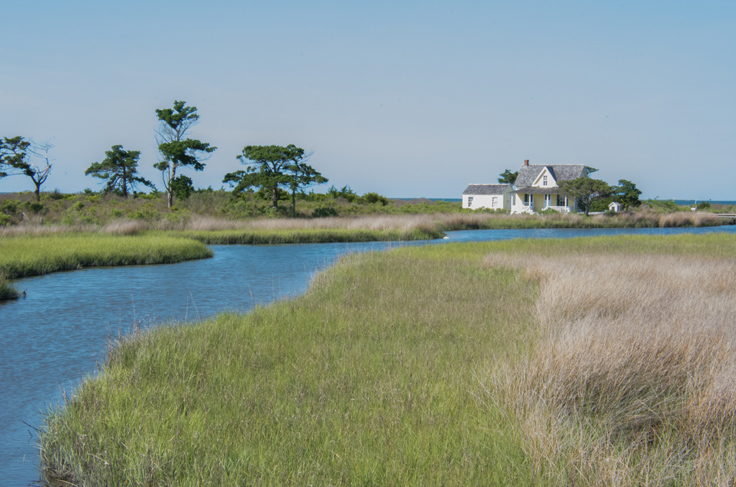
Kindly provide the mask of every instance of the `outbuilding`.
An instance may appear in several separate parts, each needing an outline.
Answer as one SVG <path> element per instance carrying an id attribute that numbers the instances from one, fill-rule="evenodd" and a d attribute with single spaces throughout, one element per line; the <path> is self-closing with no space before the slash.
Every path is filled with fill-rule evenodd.
<path id="1" fill-rule="evenodd" d="M 510 196 L 512 189 L 511 184 L 469 184 L 463 193 L 462 198 L 462 207 L 468 209 L 480 209 L 484 208 L 497 210 L 510 209 Z"/>

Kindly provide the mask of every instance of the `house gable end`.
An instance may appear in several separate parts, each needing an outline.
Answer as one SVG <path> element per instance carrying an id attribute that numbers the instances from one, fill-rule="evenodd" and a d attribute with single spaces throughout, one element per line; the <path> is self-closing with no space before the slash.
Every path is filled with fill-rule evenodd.
<path id="1" fill-rule="evenodd" d="M 557 181 L 555 176 L 553 172 L 550 167 L 545 166 L 539 173 L 534 181 L 531 186 L 534 187 L 540 187 L 545 188 L 558 187 Z"/>

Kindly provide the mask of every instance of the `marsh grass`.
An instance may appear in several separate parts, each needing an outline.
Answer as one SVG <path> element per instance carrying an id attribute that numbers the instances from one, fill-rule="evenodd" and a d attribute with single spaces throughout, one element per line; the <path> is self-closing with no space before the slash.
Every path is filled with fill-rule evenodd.
<path id="1" fill-rule="evenodd" d="M 8 278 L 17 278 L 54 272 L 79 269 L 84 267 L 172 263 L 187 260 L 209 257 L 213 254 L 201 243 L 193 240 L 168 236 L 118 236 L 94 233 L 92 234 L 59 234 L 0 238 L 0 272 Z"/>
<path id="2" fill-rule="evenodd" d="M 483 270 L 477 257 L 474 263 L 451 259 L 442 263 L 402 254 L 371 254 L 343 259 L 337 267 L 317 277 L 306 296 L 259 309 L 245 316 L 229 315 L 191 326 L 167 327 L 126 339 L 114 350 L 99 377 L 86 381 L 64 410 L 50 416 L 41 452 L 48 477 L 94 485 L 502 485 L 511 477 L 520 485 L 533 485 L 516 431 L 503 421 L 503 412 L 487 409 L 475 372 L 516 347 L 523 347 L 535 285 L 506 270 Z"/>
<path id="3" fill-rule="evenodd" d="M 102 225 L 85 224 L 65 225 L 51 225 L 31 222 L 0 228 L 0 236 L 25 236 L 75 232 L 96 233 L 119 235 L 134 235 L 153 232 L 172 232 L 189 235 L 208 243 L 249 243 L 256 244 L 383 240 L 412 240 L 438 238 L 446 231 L 473 229 L 577 228 L 659 227 L 714 226 L 731 222 L 706 212 L 680 212 L 665 214 L 647 210 L 631 213 L 586 216 L 578 214 L 518 215 L 476 212 L 353 216 L 321 218 L 255 218 L 240 220 L 209 216 L 191 215 L 173 219 L 147 220 L 116 219 Z"/>
<path id="4" fill-rule="evenodd" d="M 5 300 L 17 299 L 20 296 L 17 290 L 9 283 L 7 279 L 4 275 L 0 273 L 0 301 Z"/>
<path id="5" fill-rule="evenodd" d="M 199 324 L 160 328 L 123 339 L 98 375 L 85 381 L 64 408 L 50 414 L 42 441 L 41 457 L 47 479 L 96 485 L 730 485 L 736 470 L 733 332 L 736 237 L 724 234 L 508 241 L 419 247 L 349 257 L 316 278 L 306 295 L 240 315 L 225 315 Z"/>
<path id="6" fill-rule="evenodd" d="M 528 357 L 507 363 L 501 372 L 490 373 L 491 389 L 514 408 L 527 440 L 526 451 L 534 461 L 536 471 L 561 484 L 594 485 L 733 485 L 736 480 L 736 353 L 733 324 L 736 313 L 736 264 L 732 239 L 729 258 L 688 255 L 638 255 L 586 254 L 551 257 L 491 255 L 486 263 L 494 268 L 522 268 L 528 277 L 542 284 L 536 308 L 542 336 Z"/>

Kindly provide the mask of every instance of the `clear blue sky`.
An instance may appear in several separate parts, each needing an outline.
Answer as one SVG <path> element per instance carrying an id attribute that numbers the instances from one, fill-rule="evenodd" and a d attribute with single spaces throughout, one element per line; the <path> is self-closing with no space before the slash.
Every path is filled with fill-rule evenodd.
<path id="1" fill-rule="evenodd" d="M 359 192 L 375 191 L 393 197 L 458 197 L 467 183 L 492 183 L 504 168 L 517 168 L 525 158 L 535 163 L 584 163 L 600 169 L 597 176 L 612 183 L 621 178 L 633 180 L 652 198 L 736 199 L 736 1 L 419 1 L 395 2 L 85 1 L 3 1 L 0 42 L 0 136 L 22 135 L 51 144 L 55 166 L 46 188 L 72 192 L 101 185 L 82 173 L 114 143 L 142 151 L 143 174 L 158 183 L 154 111 L 182 98 L 200 109 L 201 119 L 192 134 L 219 147 L 202 173 L 188 172 L 198 186 L 220 187 L 222 176 L 240 166 L 235 157 L 245 145 L 294 143 L 314 153 L 311 162 L 338 186 L 349 185 Z M 0 179 L 0 191 L 32 189 L 25 177 Z"/>

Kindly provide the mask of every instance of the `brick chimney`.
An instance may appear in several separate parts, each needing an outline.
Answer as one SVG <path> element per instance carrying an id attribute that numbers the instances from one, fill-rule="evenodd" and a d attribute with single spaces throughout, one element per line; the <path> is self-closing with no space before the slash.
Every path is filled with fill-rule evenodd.
<path id="1" fill-rule="evenodd" d="M 524 160 L 523 166 L 529 166 L 529 160 Z"/>

